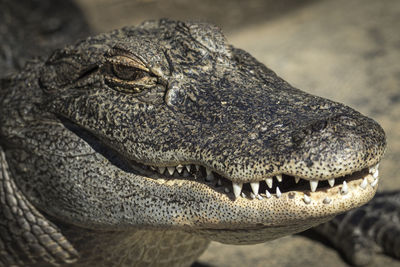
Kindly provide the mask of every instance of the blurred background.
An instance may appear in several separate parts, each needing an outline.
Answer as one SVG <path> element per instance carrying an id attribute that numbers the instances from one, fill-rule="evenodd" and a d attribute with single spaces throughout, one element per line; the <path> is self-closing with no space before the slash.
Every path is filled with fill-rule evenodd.
<path id="1" fill-rule="evenodd" d="M 178 0 L 77 0 L 90 25 L 97 32 L 107 31 L 127 25 L 134 25 L 148 19 L 167 18 L 207 21 L 216 24 L 224 31 L 229 42 L 246 50 L 294 86 L 311 93 L 344 103 L 377 120 L 387 132 L 388 146 L 385 158 L 380 168 L 381 185 L 380 190 L 400 190 L 400 0 L 283 0 L 279 1 L 267 0 L 206 0 L 200 1 Z M 209 266 L 347 266 L 336 252 L 324 244 L 297 235 L 262 244 L 247 246 L 232 246 L 213 243 L 200 259 L 200 263 Z M 379 256 L 371 266 L 400 266 L 400 263 L 384 256 Z"/>

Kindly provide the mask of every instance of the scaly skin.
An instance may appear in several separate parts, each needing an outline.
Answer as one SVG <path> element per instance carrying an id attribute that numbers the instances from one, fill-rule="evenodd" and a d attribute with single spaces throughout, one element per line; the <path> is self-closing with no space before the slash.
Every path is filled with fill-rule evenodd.
<path id="1" fill-rule="evenodd" d="M 381 160 L 386 144 L 384 131 L 377 123 L 344 105 L 308 94 L 294 88 L 248 54 L 227 44 L 222 34 L 216 27 L 206 24 L 163 20 L 158 22 L 147 22 L 137 27 L 130 27 L 93 37 L 56 51 L 45 61 L 31 62 L 18 74 L 2 80 L 0 99 L 1 189 L 0 258 L 3 265 L 40 263 L 61 264 L 73 262 L 84 266 L 100 264 L 170 266 L 188 265 L 205 249 L 209 240 L 235 244 L 246 244 L 262 242 L 307 229 L 325 221 L 340 213 L 362 205 L 372 198 L 377 189 L 376 164 Z M 41 231 L 33 226 L 39 220 L 45 220 Z M 271 190 L 265 183 L 275 176 Z M 43 238 L 44 234 L 54 234 L 58 238 Z M 33 215 L 26 216 L 26 207 Z M 336 185 L 328 186 L 328 180 Z"/>
<path id="2" fill-rule="evenodd" d="M 359 208 L 337 216 L 330 221 L 314 228 L 318 233 L 331 242 L 333 246 L 339 250 L 352 265 L 362 266 L 368 264 L 372 261 L 375 252 L 384 253 L 400 260 L 400 191 L 388 192 L 378 193 L 374 199 L 367 204 Z"/>

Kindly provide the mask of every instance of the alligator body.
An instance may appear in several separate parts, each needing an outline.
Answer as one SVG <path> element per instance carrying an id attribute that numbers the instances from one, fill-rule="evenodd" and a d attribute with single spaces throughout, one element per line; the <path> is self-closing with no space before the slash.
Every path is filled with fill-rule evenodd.
<path id="1" fill-rule="evenodd" d="M 367 265 L 373 261 L 373 257 L 377 252 L 386 254 L 398 259 L 400 259 L 400 191 L 378 193 L 375 198 L 366 205 L 361 207 L 339 215 L 330 221 L 314 228 L 314 229 L 326 239 L 330 241 L 332 245 L 340 251 L 351 264 L 359 266 Z"/>
<path id="2" fill-rule="evenodd" d="M 62 47 L 67 44 L 72 43 L 81 38 L 87 37 L 90 32 L 89 27 L 84 16 L 78 7 L 70 0 L 63 1 L 57 0 L 22 0 L 18 1 L 8 0 L 0 0 L 0 78 L 16 70 L 20 70 L 25 64 L 26 60 L 35 57 L 47 55 L 55 49 Z"/>
<path id="3" fill-rule="evenodd" d="M 188 266 L 203 252 L 210 240 L 233 244 L 248 244 L 262 242 L 307 229 L 326 221 L 338 214 L 363 205 L 375 195 L 378 181 L 378 165 L 386 147 L 385 134 L 377 123 L 344 105 L 305 93 L 293 87 L 247 53 L 228 44 L 218 28 L 207 24 L 162 20 L 146 22 L 137 27 L 128 27 L 86 39 L 56 51 L 46 59 L 29 62 L 23 70 L 2 80 L 0 95 L 0 206 L 0 264 L 5 265 L 55 265 L 60 264 L 120 266 Z"/>

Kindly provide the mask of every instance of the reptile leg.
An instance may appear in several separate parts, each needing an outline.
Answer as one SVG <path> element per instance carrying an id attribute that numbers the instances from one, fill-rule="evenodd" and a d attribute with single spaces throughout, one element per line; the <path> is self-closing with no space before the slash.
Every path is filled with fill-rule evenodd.
<path id="1" fill-rule="evenodd" d="M 367 264 L 371 262 L 375 253 L 384 253 L 400 260 L 400 191 L 390 192 L 378 193 L 372 201 L 365 205 L 359 208 L 337 216 L 332 220 L 315 228 L 316 231 L 330 241 L 334 247 L 338 249 L 351 264 L 359 266 Z"/>

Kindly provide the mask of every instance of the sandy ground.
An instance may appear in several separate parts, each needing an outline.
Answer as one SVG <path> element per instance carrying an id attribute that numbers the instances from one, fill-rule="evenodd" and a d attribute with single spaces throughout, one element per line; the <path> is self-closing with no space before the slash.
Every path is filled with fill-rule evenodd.
<path id="1" fill-rule="evenodd" d="M 186 19 L 206 20 L 217 24 L 225 31 L 229 41 L 239 47 L 248 51 L 295 86 L 309 92 L 345 103 L 378 121 L 387 132 L 388 146 L 386 156 L 380 168 L 381 180 L 380 190 L 400 189 L 400 169 L 398 165 L 400 161 L 400 0 L 336 0 L 307 1 L 285 0 L 281 1 L 261 0 L 242 1 L 212 0 L 197 1 L 179 0 L 143 0 L 139 1 L 79 0 L 78 2 L 88 17 L 90 23 L 98 32 L 139 23 L 144 20 L 164 17 Z M 348 266 L 337 253 L 323 244 L 295 235 L 263 244 L 248 246 L 232 246 L 212 243 L 210 247 L 200 258 L 200 263 L 206 266 L 294 266 L 298 265 L 323 266 Z M 372 266 L 400 266 L 400 262 L 395 261 L 385 256 L 378 256 Z"/>

